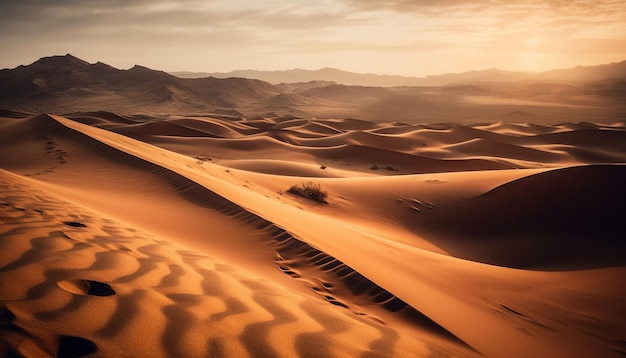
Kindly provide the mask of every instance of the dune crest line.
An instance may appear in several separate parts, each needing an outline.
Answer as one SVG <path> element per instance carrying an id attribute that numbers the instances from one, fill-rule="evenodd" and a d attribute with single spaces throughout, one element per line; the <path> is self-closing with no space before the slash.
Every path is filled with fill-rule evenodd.
<path id="1" fill-rule="evenodd" d="M 619 356 L 625 351 L 624 288 L 620 283 L 626 273 L 619 206 L 626 198 L 621 184 L 626 160 L 624 123 L 566 123 L 551 125 L 498 123 L 473 125 L 376 123 L 353 119 L 305 119 L 290 117 L 169 116 L 165 118 L 93 112 L 0 119 L 1 180 L 0 283 L 7 288 L 0 296 L 0 352 L 17 355 L 116 355 L 122 352 L 156 356 L 262 356 L 511 356 Z M 289 188 L 310 181 L 329 194 L 324 205 L 287 192 Z"/>

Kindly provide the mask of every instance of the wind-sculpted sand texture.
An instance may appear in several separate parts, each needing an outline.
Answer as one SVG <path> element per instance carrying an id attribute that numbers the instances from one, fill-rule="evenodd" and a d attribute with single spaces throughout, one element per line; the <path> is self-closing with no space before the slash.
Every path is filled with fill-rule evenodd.
<path id="1" fill-rule="evenodd" d="M 6 113 L 0 124 L 0 356 L 202 356 L 307 357 L 356 356 L 619 357 L 626 353 L 626 245 L 621 206 L 626 200 L 626 124 L 568 123 L 553 125 L 499 123 L 470 125 L 440 124 L 373 123 L 354 119 L 240 118 L 205 116 L 122 116 L 104 111 L 59 116 Z M 290 186 L 313 182 L 329 194 L 323 204 L 289 193 Z"/>
<path id="2" fill-rule="evenodd" d="M 319 300 L 284 289 L 263 277 L 224 263 L 200 252 L 190 251 L 175 243 L 106 218 L 39 190 L 28 181 L 2 171 L 2 264 L 0 272 L 2 311 L 2 355 L 49 356 L 79 356 L 92 354 L 103 356 L 241 356 L 344 355 L 390 356 L 410 352 L 429 354 L 434 352 L 418 340 L 362 313 L 356 315 L 344 310 L 330 310 Z M 346 339 L 338 340 L 339 333 L 345 334 Z"/>

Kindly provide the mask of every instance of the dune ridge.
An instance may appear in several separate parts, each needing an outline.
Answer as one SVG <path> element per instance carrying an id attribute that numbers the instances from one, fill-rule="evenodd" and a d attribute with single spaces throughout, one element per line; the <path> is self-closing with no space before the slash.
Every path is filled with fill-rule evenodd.
<path id="1" fill-rule="evenodd" d="M 3 247 L 14 255 L 3 255 L 2 273 L 4 310 L 2 332 L 4 354 L 79 356 L 91 353 L 107 356 L 146 355 L 158 356 L 185 355 L 199 356 L 240 354 L 258 356 L 292 355 L 297 351 L 305 355 L 313 353 L 295 332 L 314 338 L 320 324 L 323 328 L 320 339 L 325 337 L 324 330 L 342 326 L 340 330 L 372 337 L 385 326 L 355 316 L 351 317 L 340 311 L 327 312 L 321 303 L 286 291 L 276 297 L 277 287 L 254 275 L 154 236 L 92 213 L 44 193 L 37 192 L 36 188 L 3 171 L 3 187 L 11 188 L 13 196 L 3 197 Z M 396 348 L 429 352 L 429 347 L 414 339 L 400 336 L 395 338 L 396 344 L 385 344 L 385 351 L 367 347 L 367 341 L 334 342 L 326 349 L 331 354 L 356 354 L 360 350 L 381 356 L 393 355 Z M 24 231 L 40 233 L 25 246 L 17 249 L 10 246 L 19 245 Z M 270 328 L 288 325 L 278 337 L 272 338 L 268 335 Z M 77 220 L 84 226 L 78 228 L 67 224 L 66 219 Z M 29 272 L 41 270 L 42 276 L 32 277 Z M 142 329 L 142 322 L 150 322 L 151 330 Z M 283 339 L 294 339 L 293 346 L 285 345 Z M 227 323 L 230 317 L 238 317 L 234 322 Z"/>
<path id="2" fill-rule="evenodd" d="M 622 279 L 625 273 L 623 227 L 617 209 L 626 196 L 622 187 L 626 125 L 585 123 L 538 126 L 520 124 L 416 125 L 343 120 L 306 120 L 284 117 L 238 119 L 201 116 L 158 118 L 122 116 L 105 112 L 1 119 L 2 212 L 0 279 L 9 289 L 2 294 L 2 352 L 7 354 L 76 356 L 90 354 L 113 356 L 130 352 L 155 356 L 511 356 L 618 356 L 626 351 Z M 593 220 L 562 231 L 560 222 L 541 218 L 554 209 L 577 220 L 575 203 L 611 200 L 608 204 L 585 213 Z M 329 192 L 328 205 L 316 204 L 287 193 L 289 186 L 312 179 Z M 575 230 L 581 245 L 568 256 L 554 256 L 553 250 L 570 245 L 567 238 Z M 507 253 L 521 249 L 540 254 L 539 261 Z M 553 240 L 548 244 L 538 239 L 525 246 L 538 233 Z M 515 219 L 528 231 L 509 230 Z M 481 244 L 486 232 L 500 240 Z M 599 227 L 604 244 L 591 240 Z M 526 197 L 528 204 L 507 208 Z M 151 321 L 150 331 L 141 327 Z"/>

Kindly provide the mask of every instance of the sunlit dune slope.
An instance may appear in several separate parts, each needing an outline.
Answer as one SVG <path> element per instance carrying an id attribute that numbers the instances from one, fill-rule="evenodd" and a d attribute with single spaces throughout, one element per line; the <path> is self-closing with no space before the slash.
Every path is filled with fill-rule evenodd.
<path id="1" fill-rule="evenodd" d="M 626 158 L 625 124 L 564 124 L 552 126 L 526 124 L 428 125 L 373 123 L 356 120 L 307 120 L 285 117 L 239 119 L 202 116 L 156 118 L 89 111 L 63 117 L 44 114 L 28 118 L 0 119 L 1 238 L 0 283 L 7 289 L 0 293 L 0 352 L 5 355 L 188 356 L 407 356 L 568 357 L 619 356 L 626 352 L 626 308 L 624 227 L 619 209 L 626 196 L 623 186 Z M 327 192 L 326 205 L 288 193 L 289 187 L 311 181 Z"/>

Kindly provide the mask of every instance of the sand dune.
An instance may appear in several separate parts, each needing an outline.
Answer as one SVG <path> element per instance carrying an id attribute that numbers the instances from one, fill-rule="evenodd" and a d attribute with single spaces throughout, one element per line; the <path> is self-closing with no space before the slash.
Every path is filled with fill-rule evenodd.
<path id="1" fill-rule="evenodd" d="M 597 266 L 601 267 L 619 265 L 626 253 L 626 245 L 620 237 L 626 229 L 626 225 L 621 214 L 621 201 L 626 195 L 623 181 L 626 176 L 626 167 L 621 165 L 590 165 L 548 171 L 525 177 L 506 183 L 466 202 L 437 213 L 427 213 L 416 219 L 413 225 L 422 230 L 429 226 L 443 231 L 432 236 L 432 241 L 456 255 L 504 266 L 538 267 L 552 270 L 554 266 L 580 269 Z M 459 239 L 446 241 L 444 231 Z"/>
<path id="2" fill-rule="evenodd" d="M 24 117 L 12 112 L 1 112 L 0 131 L 0 356 L 231 356 L 494 357 L 618 357 L 626 353 L 625 232 L 620 206 L 626 199 L 624 187 L 626 155 L 626 124 L 566 123 L 555 125 L 488 123 L 462 126 L 451 123 L 422 125 L 285 117 L 238 118 L 196 115 L 161 118 L 92 112 Z M 317 183 L 329 194 L 324 205 L 287 192 L 291 186 L 310 181 Z"/>

